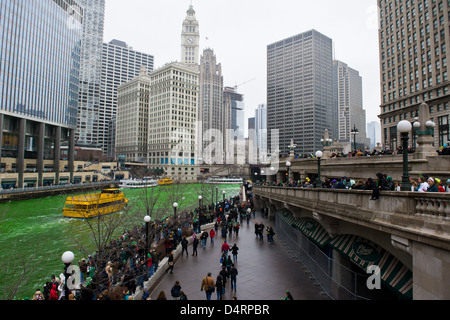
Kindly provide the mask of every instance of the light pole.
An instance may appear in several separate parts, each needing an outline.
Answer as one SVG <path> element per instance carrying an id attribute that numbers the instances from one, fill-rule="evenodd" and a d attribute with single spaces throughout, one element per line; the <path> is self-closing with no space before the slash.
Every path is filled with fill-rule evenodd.
<path id="1" fill-rule="evenodd" d="M 359 132 L 358 129 L 357 129 L 355 124 L 354 123 L 354 127 L 355 128 L 351 129 L 351 133 L 353 136 L 353 149 L 356 153 L 356 136 Z"/>
<path id="2" fill-rule="evenodd" d="M 216 185 L 216 206 L 218 202 L 218 188 Z"/>
<path id="3" fill-rule="evenodd" d="M 144 221 L 146 225 L 146 236 L 145 253 L 145 259 L 147 259 L 148 251 L 148 246 L 149 228 L 149 224 L 151 220 L 151 217 L 148 215 L 144 217 Z"/>
<path id="4" fill-rule="evenodd" d="M 223 191 L 223 202 L 225 202 L 225 197 L 226 191 Z"/>
<path id="5" fill-rule="evenodd" d="M 409 177 L 408 166 L 408 141 L 409 131 L 410 133 L 412 129 L 412 125 L 409 121 L 405 120 L 403 120 L 398 123 L 397 128 L 397 129 L 401 134 L 403 152 L 403 174 L 402 178 L 401 191 L 411 191 L 411 185 Z"/>
<path id="6" fill-rule="evenodd" d="M 318 188 L 322 188 L 321 175 L 321 159 L 323 156 L 323 152 L 321 151 L 317 151 L 315 154 L 318 160 L 318 174 L 316 182 L 316 187 Z"/>
<path id="7" fill-rule="evenodd" d="M 199 208 L 201 211 L 201 204 L 202 196 L 200 195 L 198 196 L 199 204 Z"/>
<path id="8" fill-rule="evenodd" d="M 176 219 L 177 215 L 177 211 L 178 203 L 176 202 L 173 203 L 174 212 L 174 216 Z"/>
<path id="9" fill-rule="evenodd" d="M 62 261 L 65 265 L 64 271 L 65 281 L 64 287 L 65 291 L 65 299 L 68 300 L 69 298 L 69 294 L 68 281 L 69 275 L 67 271 L 69 267 L 73 261 L 74 260 L 74 256 L 73 252 L 69 251 L 67 251 L 63 253 L 62 257 Z"/>
<path id="10" fill-rule="evenodd" d="M 289 172 L 291 164 L 291 162 L 289 161 L 286 162 L 287 172 L 287 180 L 288 184 L 290 180 Z"/>

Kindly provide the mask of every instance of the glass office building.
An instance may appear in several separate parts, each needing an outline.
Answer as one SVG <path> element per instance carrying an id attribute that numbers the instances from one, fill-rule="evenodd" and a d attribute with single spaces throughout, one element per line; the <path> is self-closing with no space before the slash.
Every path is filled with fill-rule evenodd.
<path id="1" fill-rule="evenodd" d="M 69 142 L 77 123 L 80 53 L 83 18 L 83 9 L 73 0 L 52 0 L 24 1 L 2 0 L 0 5 L 0 160 L 2 173 L 8 171 L 19 175 L 8 185 L 20 187 L 24 184 L 25 159 L 35 159 L 32 170 L 39 173 L 38 181 L 30 182 L 31 185 L 44 184 L 42 175 L 44 159 L 49 159 L 54 156 L 56 172 L 59 172 L 59 145 L 65 141 Z M 7 175 L 2 174 L 1 180 L 3 185 Z M 57 176 L 51 183 L 59 182 Z M 8 162 L 6 158 L 14 159 Z"/>

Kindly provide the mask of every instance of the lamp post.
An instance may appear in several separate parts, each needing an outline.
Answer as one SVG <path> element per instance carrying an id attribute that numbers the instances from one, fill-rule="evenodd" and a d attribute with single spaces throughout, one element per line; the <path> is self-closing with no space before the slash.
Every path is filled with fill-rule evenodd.
<path id="1" fill-rule="evenodd" d="M 146 236 L 145 253 L 145 259 L 147 258 L 148 252 L 148 247 L 149 239 L 148 241 L 149 233 L 149 224 L 151 220 L 151 217 L 148 215 L 144 217 L 144 221 L 146 225 Z"/>
<path id="2" fill-rule="evenodd" d="M 201 209 L 201 204 L 202 196 L 200 195 L 198 196 L 199 204 L 199 209 Z"/>
<path id="3" fill-rule="evenodd" d="M 358 129 L 357 129 L 355 124 L 354 123 L 354 127 L 355 128 L 351 129 L 351 133 L 353 136 L 353 149 L 356 153 L 356 136 L 359 132 Z"/>
<path id="4" fill-rule="evenodd" d="M 65 299 L 68 300 L 70 291 L 68 287 L 68 281 L 69 275 L 67 271 L 70 265 L 73 261 L 74 260 L 74 256 L 73 252 L 69 251 L 65 251 L 67 252 L 64 252 L 61 259 L 62 259 L 62 261 L 65 265 L 64 271 L 65 281 L 64 287 L 65 291 Z"/>
<path id="5" fill-rule="evenodd" d="M 291 164 L 291 162 L 289 161 L 286 162 L 287 172 L 287 182 L 289 183 L 290 180 L 289 171 Z"/>
<path id="6" fill-rule="evenodd" d="M 315 155 L 318 159 L 318 174 L 316 182 L 316 187 L 318 188 L 322 188 L 321 175 L 321 159 L 323 156 L 323 152 L 321 151 L 317 151 L 315 154 Z"/>
<path id="7" fill-rule="evenodd" d="M 403 120 L 398 123 L 397 128 L 398 132 L 402 133 L 401 134 L 401 138 L 403 147 L 403 173 L 401 187 L 401 191 L 411 191 L 411 185 L 409 177 L 408 166 L 408 136 L 412 129 L 412 126 L 410 122 L 406 120 Z"/>
<path id="8" fill-rule="evenodd" d="M 223 202 L 225 202 L 225 197 L 226 191 L 223 191 Z"/>
<path id="9" fill-rule="evenodd" d="M 216 185 L 216 206 L 218 202 L 218 188 Z"/>
<path id="10" fill-rule="evenodd" d="M 174 216 L 176 219 L 177 215 L 177 211 L 178 203 L 176 202 L 173 203 L 174 212 Z"/>

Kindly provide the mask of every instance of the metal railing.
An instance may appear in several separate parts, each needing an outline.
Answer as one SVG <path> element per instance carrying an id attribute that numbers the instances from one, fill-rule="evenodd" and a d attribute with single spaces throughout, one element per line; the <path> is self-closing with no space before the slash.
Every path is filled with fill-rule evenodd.
<path id="1" fill-rule="evenodd" d="M 11 194 L 28 193 L 45 191 L 60 190 L 64 189 L 81 188 L 86 188 L 99 186 L 106 185 L 110 185 L 115 182 L 111 181 L 107 182 L 108 181 L 104 181 L 102 182 L 97 182 L 77 184 L 71 184 L 57 185 L 37 187 L 20 188 L 6 189 L 2 189 L 0 190 L 0 194 Z"/>

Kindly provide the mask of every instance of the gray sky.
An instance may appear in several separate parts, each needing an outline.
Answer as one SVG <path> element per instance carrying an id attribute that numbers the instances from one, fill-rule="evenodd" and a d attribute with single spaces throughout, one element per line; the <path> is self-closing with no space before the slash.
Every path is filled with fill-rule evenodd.
<path id="1" fill-rule="evenodd" d="M 225 86 L 238 86 L 238 92 L 245 95 L 246 118 L 253 116 L 258 104 L 266 103 L 266 67 L 267 45 L 312 29 L 316 30 L 333 39 L 335 59 L 345 62 L 352 68 L 358 70 L 363 80 L 363 96 L 367 122 L 378 121 L 380 98 L 380 88 L 377 7 L 375 0 L 318 0 L 314 1 L 296 0 L 192 0 L 200 28 L 200 54 L 206 48 L 213 49 L 222 68 Z M 135 50 L 154 55 L 156 68 L 173 61 L 181 61 L 181 34 L 182 24 L 191 0 L 106 0 L 106 12 L 104 41 L 108 42 L 114 38 L 124 41 Z"/>

